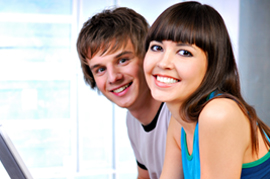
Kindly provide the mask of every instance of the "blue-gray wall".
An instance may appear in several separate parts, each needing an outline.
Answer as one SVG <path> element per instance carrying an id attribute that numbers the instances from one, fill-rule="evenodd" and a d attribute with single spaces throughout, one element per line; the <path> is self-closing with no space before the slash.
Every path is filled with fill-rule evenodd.
<path id="1" fill-rule="evenodd" d="M 270 0 L 240 0 L 240 14 L 239 37 L 239 60 L 238 62 L 241 80 L 241 84 L 243 95 L 247 102 L 253 106 L 254 106 L 260 118 L 264 121 L 270 126 Z"/>

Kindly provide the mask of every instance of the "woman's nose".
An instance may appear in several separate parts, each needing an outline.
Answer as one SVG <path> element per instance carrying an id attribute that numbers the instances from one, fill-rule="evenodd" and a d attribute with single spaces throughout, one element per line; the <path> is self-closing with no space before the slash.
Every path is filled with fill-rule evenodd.
<path id="1" fill-rule="evenodd" d="M 173 62 L 172 64 L 173 58 L 173 54 L 169 52 L 165 52 L 164 55 L 163 55 L 158 63 L 158 66 L 163 69 L 172 69 L 173 67 Z"/>

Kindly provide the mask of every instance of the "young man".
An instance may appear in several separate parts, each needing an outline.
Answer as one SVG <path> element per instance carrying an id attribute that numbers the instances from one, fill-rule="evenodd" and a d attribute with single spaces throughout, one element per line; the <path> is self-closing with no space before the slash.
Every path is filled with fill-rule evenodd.
<path id="1" fill-rule="evenodd" d="M 117 9 L 106 10 L 97 14 L 84 23 L 77 41 L 77 49 L 81 63 L 85 81 L 90 85 L 92 89 L 98 88 L 99 91 L 111 101 L 121 107 L 128 109 L 127 118 L 127 128 L 129 137 L 138 165 L 138 178 L 143 179 L 149 178 L 154 179 L 158 179 L 161 173 L 164 159 L 166 138 L 167 129 L 171 115 L 166 105 L 153 99 L 146 83 L 143 71 L 143 61 L 145 53 L 144 44 L 149 26 L 146 20 L 141 15 L 130 9 L 126 8 L 115 8 Z"/>

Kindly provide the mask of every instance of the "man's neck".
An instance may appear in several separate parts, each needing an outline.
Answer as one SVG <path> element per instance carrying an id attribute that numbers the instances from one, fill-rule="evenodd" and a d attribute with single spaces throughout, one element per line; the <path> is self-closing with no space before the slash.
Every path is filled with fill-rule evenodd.
<path id="1" fill-rule="evenodd" d="M 145 126 L 151 123 L 155 116 L 158 111 L 161 104 L 161 102 L 154 99 L 150 93 L 150 95 L 146 97 L 148 98 L 144 98 L 144 100 L 140 101 L 141 102 L 137 104 L 137 107 L 130 109 L 128 109 L 131 114 L 138 120 L 139 120 L 140 123 Z"/>

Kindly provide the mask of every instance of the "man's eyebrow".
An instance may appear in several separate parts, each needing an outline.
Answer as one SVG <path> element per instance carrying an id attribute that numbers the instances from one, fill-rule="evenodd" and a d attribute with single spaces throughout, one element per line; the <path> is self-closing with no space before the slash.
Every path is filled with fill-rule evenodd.
<path id="1" fill-rule="evenodd" d="M 93 69 L 100 67 L 98 66 L 102 66 L 100 64 L 96 64 L 90 67 L 91 72 Z"/>
<path id="2" fill-rule="evenodd" d="M 133 54 L 133 52 L 131 51 L 124 51 L 120 53 L 115 56 L 114 58 L 118 58 L 124 55 L 129 54 Z M 101 66 L 100 64 L 96 64 L 92 66 L 90 66 L 90 70 L 92 70 Z"/>
<path id="3" fill-rule="evenodd" d="M 116 54 L 116 58 L 118 58 L 122 56 L 123 55 L 129 54 L 133 54 L 133 52 L 131 51 L 124 51 L 122 52 L 117 55 Z"/>

